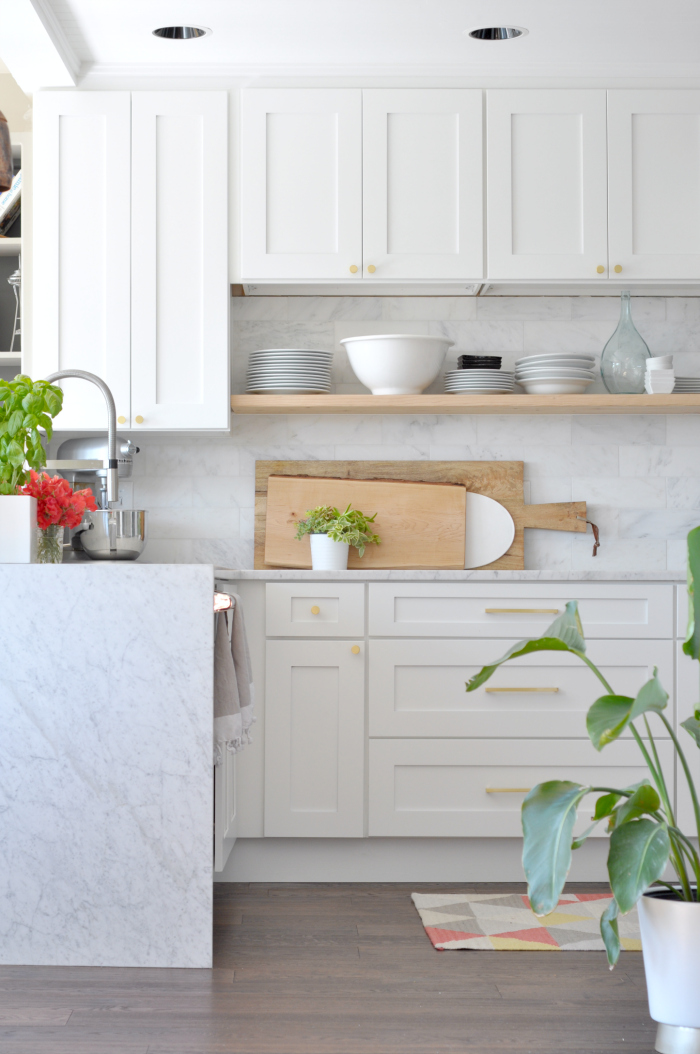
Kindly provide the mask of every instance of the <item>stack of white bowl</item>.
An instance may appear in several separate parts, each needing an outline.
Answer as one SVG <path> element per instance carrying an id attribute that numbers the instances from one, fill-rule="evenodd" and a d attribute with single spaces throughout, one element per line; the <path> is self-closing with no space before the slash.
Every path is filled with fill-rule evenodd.
<path id="1" fill-rule="evenodd" d="M 326 393 L 331 391 L 331 369 L 333 357 L 332 352 L 297 349 L 266 349 L 251 353 L 249 360 L 246 392 L 253 394 L 299 394 Z"/>
<path id="2" fill-rule="evenodd" d="M 512 393 L 514 389 L 515 379 L 513 373 L 494 369 L 459 369 L 446 372 L 445 380 L 445 393 L 503 394 Z"/>
<path id="3" fill-rule="evenodd" d="M 525 356 L 516 361 L 515 380 L 528 394 L 577 394 L 584 393 L 586 389 L 597 378 L 594 371 L 595 357 L 581 353 L 572 354 L 558 353 Z"/>
<path id="4" fill-rule="evenodd" d="M 645 382 L 645 390 L 647 394 L 669 394 L 674 391 L 675 377 L 673 366 L 673 359 L 671 355 L 648 358 L 646 363 Z"/>
<path id="5" fill-rule="evenodd" d="M 688 377 L 676 377 L 675 380 L 674 393 L 700 393 L 700 378 Z"/>

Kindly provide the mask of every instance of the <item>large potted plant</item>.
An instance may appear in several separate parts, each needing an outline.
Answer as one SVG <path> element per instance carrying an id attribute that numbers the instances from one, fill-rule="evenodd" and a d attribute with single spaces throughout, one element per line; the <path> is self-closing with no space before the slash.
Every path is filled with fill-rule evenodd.
<path id="1" fill-rule="evenodd" d="M 0 379 L 0 563 L 16 563 L 33 562 L 36 557 L 37 531 L 37 502 L 35 497 L 19 493 L 19 489 L 26 483 L 30 469 L 39 469 L 45 465 L 46 456 L 39 429 L 43 429 L 50 440 L 52 432 L 52 419 L 61 411 L 63 395 L 61 389 L 42 380 L 36 381 L 25 375 L 19 375 L 11 382 Z"/>
<path id="2" fill-rule="evenodd" d="M 656 673 L 633 698 L 617 694 L 588 656 L 576 601 L 572 601 L 541 637 L 516 643 L 502 658 L 486 666 L 466 684 L 469 692 L 485 683 L 504 662 L 541 651 L 568 651 L 588 666 L 600 681 L 605 692 L 589 708 L 586 724 L 591 743 L 599 751 L 628 730 L 635 739 L 651 777 L 629 787 L 587 786 L 562 779 L 538 784 L 527 795 L 522 805 L 523 863 L 531 906 L 538 917 L 555 910 L 571 865 L 572 851 L 580 847 L 602 820 L 610 830 L 608 872 L 613 898 L 601 918 L 601 932 L 611 969 L 621 953 L 617 919 L 638 904 L 650 1013 L 658 1025 L 655 1049 L 662 1054 L 695 1054 L 700 1051 L 700 901 L 700 856 L 692 839 L 700 838 L 700 807 L 689 761 L 665 710 L 669 699 Z M 687 784 L 693 808 L 695 829 L 685 833 L 678 827 L 673 806 L 672 785 L 661 764 L 650 719 L 660 722 L 674 745 L 678 771 Z M 683 652 L 700 660 L 700 606 L 696 612 L 695 583 L 700 581 L 700 526 L 688 535 L 689 628 Z M 599 793 L 591 826 L 574 838 L 578 804 L 590 793 Z M 680 726 L 700 747 L 700 707 Z M 668 883 L 663 877 L 669 862 L 677 879 Z"/>
<path id="3" fill-rule="evenodd" d="M 376 517 L 376 513 L 370 518 L 358 510 L 351 510 L 350 503 L 342 514 L 337 508 L 330 506 L 320 506 L 307 511 L 306 517 L 298 522 L 295 537 L 299 540 L 308 534 L 310 538 L 312 565 L 313 570 L 347 570 L 349 547 L 354 545 L 362 558 L 367 544 L 380 544 L 380 538 L 372 532 L 371 525 Z"/>

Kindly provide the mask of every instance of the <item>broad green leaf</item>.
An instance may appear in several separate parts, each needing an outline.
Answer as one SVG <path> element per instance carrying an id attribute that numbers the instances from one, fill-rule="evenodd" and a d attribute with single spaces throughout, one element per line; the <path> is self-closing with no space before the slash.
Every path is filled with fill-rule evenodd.
<path id="1" fill-rule="evenodd" d="M 565 607 L 565 612 L 550 625 L 543 636 L 560 639 L 576 652 L 585 653 L 586 647 L 577 601 L 569 601 Z"/>
<path id="2" fill-rule="evenodd" d="M 601 697 L 593 703 L 588 712 L 586 722 L 588 734 L 595 748 L 600 751 L 604 746 L 618 738 L 630 723 L 646 712 L 660 713 L 667 705 L 668 695 L 659 682 L 655 666 L 653 677 L 643 685 L 635 699 L 626 696 L 608 695 Z"/>
<path id="3" fill-rule="evenodd" d="M 493 674 L 499 666 L 511 659 L 525 655 L 543 651 L 572 651 L 561 639 L 546 637 L 536 639 L 521 641 L 512 646 L 500 659 L 485 667 L 467 682 L 466 687 L 467 692 L 473 691 L 487 681 Z"/>
<path id="4" fill-rule="evenodd" d="M 618 960 L 621 948 L 618 924 L 618 916 L 619 912 L 618 905 L 614 897 L 613 898 L 601 917 L 600 926 L 601 935 L 606 949 L 607 957 L 611 970 Z"/>
<path id="5" fill-rule="evenodd" d="M 662 875 L 668 861 L 670 850 L 670 841 L 666 827 L 649 819 L 638 819 L 615 828 L 611 835 L 608 859 L 608 870 L 611 887 L 621 913 L 626 914 L 632 909 L 643 892 Z"/>
<path id="6" fill-rule="evenodd" d="M 8 420 L 8 427 L 7 431 L 10 436 L 15 436 L 15 435 L 21 427 L 24 417 L 23 410 L 19 409 L 13 411 Z"/>
<path id="7" fill-rule="evenodd" d="M 47 390 L 44 397 L 46 407 L 49 413 L 54 417 L 62 410 L 62 395 L 55 391 L 51 391 Z"/>
<path id="8" fill-rule="evenodd" d="M 638 819 L 645 814 L 654 813 L 660 808 L 661 803 L 658 793 L 649 783 L 641 785 L 625 802 L 616 809 L 615 828 L 634 819 Z"/>
<path id="9" fill-rule="evenodd" d="M 599 821 L 595 821 L 581 834 L 573 839 L 571 846 L 571 850 L 576 850 L 582 846 L 593 831 L 598 825 Z"/>
<path id="10" fill-rule="evenodd" d="M 596 802 L 593 819 L 597 821 L 611 815 L 617 803 L 620 799 L 622 795 L 615 793 L 609 793 L 600 797 Z"/>
<path id="11" fill-rule="evenodd" d="M 44 403 L 43 397 L 39 394 L 32 391 L 22 399 L 22 407 L 27 414 L 37 414 L 42 411 Z"/>
<path id="12" fill-rule="evenodd" d="M 571 865 L 571 847 L 577 807 L 582 798 L 589 792 L 590 788 L 568 781 L 550 781 L 538 785 L 529 792 L 522 805 L 522 822 L 524 838 L 523 865 L 528 884 L 528 892 L 532 909 L 539 916 L 549 914 L 556 906 Z"/>
<path id="13" fill-rule="evenodd" d="M 23 448 L 14 438 L 8 446 L 7 453 L 7 460 L 15 467 L 21 467 L 25 459 L 25 453 Z"/>
<path id="14" fill-rule="evenodd" d="M 693 738 L 698 746 L 700 747 L 700 709 L 696 709 L 693 716 L 680 723 L 681 727 L 685 729 Z"/>
<path id="15" fill-rule="evenodd" d="M 52 437 L 52 422 L 50 417 L 44 413 L 37 414 L 39 427 L 42 427 L 46 432 L 49 441 Z"/>
<path id="16" fill-rule="evenodd" d="M 683 647 L 684 653 L 694 659 L 700 659 L 700 612 L 696 612 L 695 582 L 700 582 L 700 526 L 690 531 L 687 537 L 687 581 L 688 603 L 688 623 L 686 637 Z"/>

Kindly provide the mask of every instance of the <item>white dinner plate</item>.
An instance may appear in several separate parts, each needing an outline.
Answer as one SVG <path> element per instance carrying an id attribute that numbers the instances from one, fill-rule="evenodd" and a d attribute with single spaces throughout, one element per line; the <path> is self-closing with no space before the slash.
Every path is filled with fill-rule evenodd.
<path id="1" fill-rule="evenodd" d="M 569 379 L 567 380 L 549 380 L 527 381 L 520 382 L 527 394 L 583 394 L 592 381 L 578 380 Z"/>
<path id="2" fill-rule="evenodd" d="M 246 388 L 246 394 L 328 394 L 331 388 L 312 387 L 286 386 L 256 387 Z"/>
<path id="3" fill-rule="evenodd" d="M 595 363 L 595 357 L 586 355 L 558 355 L 535 355 L 522 357 L 516 360 L 516 366 L 527 364 L 538 365 L 563 364 L 593 366 Z"/>

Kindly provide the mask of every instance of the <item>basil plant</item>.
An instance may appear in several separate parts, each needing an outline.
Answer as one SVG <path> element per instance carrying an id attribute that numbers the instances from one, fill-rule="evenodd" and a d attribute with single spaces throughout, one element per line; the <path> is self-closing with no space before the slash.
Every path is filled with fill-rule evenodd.
<path id="1" fill-rule="evenodd" d="M 0 378 L 0 495 L 15 495 L 19 487 L 28 481 L 28 469 L 40 470 L 46 464 L 46 455 L 39 429 L 46 433 L 47 441 L 52 437 L 52 420 L 62 409 L 63 393 L 60 388 L 44 380 L 33 381 L 29 376 L 20 374 L 11 382 Z"/>
<path id="2" fill-rule="evenodd" d="M 601 932 L 611 969 L 621 953 L 617 916 L 628 913 L 651 883 L 660 882 L 683 901 L 698 901 L 700 885 L 700 858 L 691 838 L 678 828 L 668 783 L 660 761 L 650 719 L 661 724 L 672 741 L 690 791 L 696 826 L 690 837 L 700 837 L 700 805 L 687 757 L 665 713 L 668 697 L 655 672 L 634 698 L 617 694 L 588 656 L 576 600 L 571 602 L 540 638 L 517 642 L 500 660 L 486 666 L 466 684 L 468 693 L 482 686 L 503 663 L 515 658 L 544 651 L 564 651 L 573 654 L 592 670 L 605 691 L 590 707 L 586 721 L 588 736 L 598 752 L 628 730 L 635 739 L 651 777 L 629 787 L 585 786 L 568 780 L 553 780 L 539 784 L 528 793 L 521 808 L 524 839 L 523 863 L 531 906 L 537 916 L 545 916 L 556 908 L 571 865 L 572 850 L 578 849 L 603 820 L 610 832 L 608 871 L 613 899 L 601 918 Z M 700 526 L 688 535 L 689 626 L 683 652 L 695 659 L 700 659 L 700 609 L 695 608 L 695 581 L 700 582 Z M 590 793 L 599 793 L 591 824 L 581 835 L 573 836 L 579 803 Z M 700 748 L 700 705 L 681 726 Z M 671 884 L 661 880 L 669 860 L 679 882 Z"/>

